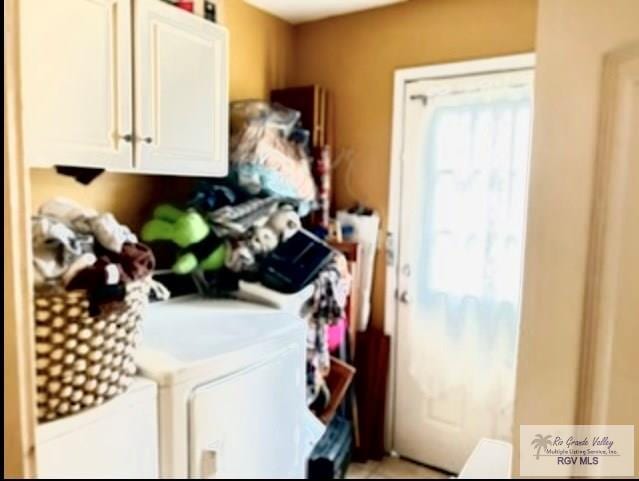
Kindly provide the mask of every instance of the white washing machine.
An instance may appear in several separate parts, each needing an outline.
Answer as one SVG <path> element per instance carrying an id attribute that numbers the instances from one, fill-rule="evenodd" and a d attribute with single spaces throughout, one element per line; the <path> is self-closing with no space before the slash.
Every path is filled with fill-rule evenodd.
<path id="1" fill-rule="evenodd" d="M 164 477 L 287 478 L 304 478 L 306 459 L 310 448 L 323 432 L 305 406 L 305 324 L 299 317 L 283 311 L 233 300 L 210 300 L 197 297 L 186 297 L 150 305 L 145 319 L 141 344 L 138 350 L 137 361 L 142 373 L 159 384 L 160 475 Z"/>

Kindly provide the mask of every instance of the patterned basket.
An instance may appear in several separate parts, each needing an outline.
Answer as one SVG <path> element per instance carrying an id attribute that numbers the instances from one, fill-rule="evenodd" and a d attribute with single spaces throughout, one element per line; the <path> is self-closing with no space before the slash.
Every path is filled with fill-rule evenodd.
<path id="1" fill-rule="evenodd" d="M 136 371 L 133 356 L 143 312 L 147 304 L 151 279 L 147 278 L 127 284 L 125 300 L 104 305 L 97 316 L 90 313 L 87 292 L 82 290 L 66 292 L 39 291 L 35 292 L 37 416 L 39 422 L 48 421 L 78 412 L 84 409 L 99 405 L 125 391 Z"/>

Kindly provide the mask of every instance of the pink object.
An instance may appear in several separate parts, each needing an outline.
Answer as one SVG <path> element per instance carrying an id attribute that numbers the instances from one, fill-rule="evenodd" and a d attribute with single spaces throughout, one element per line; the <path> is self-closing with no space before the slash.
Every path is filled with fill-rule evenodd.
<path id="1" fill-rule="evenodd" d="M 176 4 L 176 6 L 180 8 L 188 11 L 192 13 L 194 10 L 194 4 L 193 0 L 178 0 Z"/>
<path id="2" fill-rule="evenodd" d="M 328 327 L 328 340 L 329 350 L 332 351 L 336 350 L 342 343 L 344 341 L 347 328 L 346 318 L 342 318 L 334 325 Z"/>

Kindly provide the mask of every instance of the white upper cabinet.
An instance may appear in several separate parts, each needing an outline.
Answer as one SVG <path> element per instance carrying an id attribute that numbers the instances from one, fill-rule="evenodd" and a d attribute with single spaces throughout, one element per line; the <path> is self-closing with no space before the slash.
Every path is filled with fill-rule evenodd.
<path id="1" fill-rule="evenodd" d="M 155 0 L 137 0 L 135 4 L 136 88 L 136 131 L 138 139 L 136 143 L 136 166 L 146 171 L 175 173 L 187 175 L 226 175 L 228 150 L 228 95 L 227 76 L 218 74 L 227 71 L 227 35 L 225 30 L 201 18 Z"/>
<path id="2" fill-rule="evenodd" d="M 33 168 L 60 165 L 102 168 L 115 171 L 185 175 L 226 176 L 228 164 L 228 34 L 225 28 L 157 0 L 24 0 L 21 4 L 21 50 L 24 144 L 26 163 Z"/>
<path id="3" fill-rule="evenodd" d="M 21 51 L 24 154 L 29 166 L 50 166 L 56 164 L 114 169 L 125 169 L 131 165 L 132 143 L 123 137 L 132 133 L 132 119 L 131 12 L 129 0 L 60 0 L 54 1 L 24 0 L 21 5 Z"/>

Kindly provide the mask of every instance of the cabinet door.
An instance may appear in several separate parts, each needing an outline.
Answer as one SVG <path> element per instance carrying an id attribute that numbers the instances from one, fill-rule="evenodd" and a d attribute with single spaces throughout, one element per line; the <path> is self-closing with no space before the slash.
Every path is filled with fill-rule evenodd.
<path id="1" fill-rule="evenodd" d="M 132 131 L 131 5 L 129 0 L 22 0 L 21 5 L 21 57 L 23 117 L 25 158 L 29 166 L 50 166 L 56 164 L 102 168 L 118 170 L 130 168 L 132 164 L 132 142 L 123 138 Z"/>
<path id="2" fill-rule="evenodd" d="M 38 425 L 36 429 L 37 474 L 39 479 L 157 479 L 159 472 L 157 390 L 155 383 L 141 378 L 135 380 L 127 392 L 102 405 L 71 416 Z"/>
<path id="3" fill-rule="evenodd" d="M 196 478 L 251 479 L 299 478 L 304 472 L 305 451 L 302 419 L 305 407 L 303 340 L 299 341 L 262 363 L 198 388 L 192 393 L 189 403 L 189 450 L 190 466 L 189 477 Z"/>
<path id="4" fill-rule="evenodd" d="M 227 174 L 228 142 L 227 30 L 220 26 L 157 0 L 137 0 L 135 4 L 136 142 L 135 167 L 143 172 L 182 175 L 223 176 Z"/>

